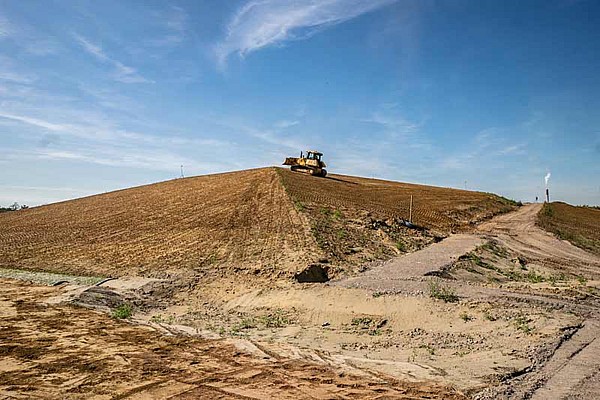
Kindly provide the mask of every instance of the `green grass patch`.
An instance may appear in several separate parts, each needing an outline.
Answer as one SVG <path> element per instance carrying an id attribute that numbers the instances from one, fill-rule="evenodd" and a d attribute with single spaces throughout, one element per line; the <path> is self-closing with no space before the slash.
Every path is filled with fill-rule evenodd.
<path id="1" fill-rule="evenodd" d="M 418 347 L 424 349 L 431 355 L 435 355 L 435 348 L 428 344 L 423 344 Z"/>
<path id="2" fill-rule="evenodd" d="M 404 242 L 400 241 L 396 242 L 396 248 L 400 251 L 405 253 L 407 250 L 406 251 L 406 246 Z"/>
<path id="3" fill-rule="evenodd" d="M 294 200 L 294 206 L 297 211 L 301 212 L 305 211 L 306 207 L 302 202 L 298 200 Z"/>
<path id="4" fill-rule="evenodd" d="M 112 314 L 113 318 L 122 319 L 126 319 L 131 317 L 133 313 L 133 309 L 131 305 L 127 304 L 124 303 L 119 306 L 113 310 Z"/>
<path id="5" fill-rule="evenodd" d="M 483 315 L 484 319 L 492 322 L 497 320 L 497 317 L 490 313 L 490 311 L 485 311 Z"/>

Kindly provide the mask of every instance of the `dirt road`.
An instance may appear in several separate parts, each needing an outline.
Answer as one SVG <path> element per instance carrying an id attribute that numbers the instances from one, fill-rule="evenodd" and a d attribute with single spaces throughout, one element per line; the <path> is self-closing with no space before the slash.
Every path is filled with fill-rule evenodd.
<path id="1" fill-rule="evenodd" d="M 536 217 L 541 204 L 528 204 L 514 212 L 497 217 L 479 226 L 476 233 L 451 236 L 442 242 L 408 255 L 392 260 L 357 277 L 341 280 L 333 284 L 338 286 L 363 288 L 374 292 L 405 293 L 426 292 L 426 280 L 423 276 L 444 268 L 488 239 L 493 238 L 527 263 L 528 267 L 546 271 L 551 274 L 566 274 L 584 277 L 589 280 L 600 280 L 600 258 L 554 236 L 536 226 Z M 493 391 L 489 398 L 501 397 L 547 399 L 580 398 L 592 398 L 600 389 L 600 343 L 597 339 L 597 331 L 600 324 L 597 302 L 582 302 L 550 292 L 528 288 L 502 288 L 469 284 L 458 281 L 451 281 L 447 284 L 463 298 L 480 301 L 496 300 L 505 303 L 545 304 L 552 307 L 566 308 L 587 315 L 582 328 L 558 346 L 542 367 L 533 369 L 529 374 L 503 385 L 503 390 Z"/>
<path id="2" fill-rule="evenodd" d="M 543 204 L 528 204 L 514 212 L 502 215 L 482 224 L 478 228 L 479 232 L 497 237 L 508 247 L 530 259 L 539 263 L 544 266 L 552 267 L 560 271 L 570 272 L 574 274 L 581 274 L 594 279 L 600 278 L 600 257 L 585 251 L 565 241 L 560 239 L 536 226 L 536 217 Z"/>
<path id="3" fill-rule="evenodd" d="M 596 397 L 600 390 L 600 342 L 597 337 L 600 326 L 600 311 L 596 307 L 596 311 L 588 312 L 588 317 L 580 330 L 557 348 L 553 355 L 544 366 L 516 385 L 512 390 L 524 397 L 535 399 L 586 399 Z M 542 204 L 531 204 L 523 207 L 518 211 L 498 217 L 479 226 L 479 232 L 493 235 L 508 247 L 528 258 L 529 262 L 566 273 L 584 276 L 590 280 L 598 280 L 600 276 L 600 258 L 546 232 L 535 225 L 536 216 L 541 208 Z"/>
<path id="4" fill-rule="evenodd" d="M 407 282 L 417 280 L 425 275 L 439 271 L 455 262 L 460 256 L 475 249 L 479 245 L 484 243 L 484 239 L 476 235 L 466 234 L 456 234 L 440 242 L 429 246 L 422 250 L 392 259 L 370 270 L 359 276 L 345 279 L 331 283 L 337 286 L 365 289 L 383 293 L 396 293 L 400 291 L 414 290 L 424 285 Z"/>

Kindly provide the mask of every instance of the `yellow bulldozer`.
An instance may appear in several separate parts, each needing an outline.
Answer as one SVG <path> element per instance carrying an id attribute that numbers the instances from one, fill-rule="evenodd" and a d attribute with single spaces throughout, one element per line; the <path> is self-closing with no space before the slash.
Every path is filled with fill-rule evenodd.
<path id="1" fill-rule="evenodd" d="M 291 166 L 291 170 L 293 171 L 305 173 L 315 176 L 324 177 L 327 175 L 327 171 L 325 169 L 326 165 L 321 159 L 323 154 L 317 151 L 306 151 L 306 155 L 302 152 L 300 153 L 300 157 L 287 157 L 282 165 L 287 165 Z"/>

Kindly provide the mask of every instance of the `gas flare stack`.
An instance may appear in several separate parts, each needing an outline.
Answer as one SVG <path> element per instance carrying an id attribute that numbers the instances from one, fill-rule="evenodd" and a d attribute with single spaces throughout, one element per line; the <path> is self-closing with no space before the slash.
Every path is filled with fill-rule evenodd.
<path id="1" fill-rule="evenodd" d="M 548 203 L 550 202 L 549 197 L 549 185 L 548 187 L 549 180 L 551 176 L 551 174 L 552 173 L 548 172 L 545 177 L 545 186 L 546 202 Z"/>

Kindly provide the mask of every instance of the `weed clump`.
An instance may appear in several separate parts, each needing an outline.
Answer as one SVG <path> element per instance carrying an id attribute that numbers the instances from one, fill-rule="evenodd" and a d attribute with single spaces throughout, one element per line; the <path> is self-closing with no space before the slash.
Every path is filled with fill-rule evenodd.
<path id="1" fill-rule="evenodd" d="M 122 319 L 126 319 L 131 317 L 133 313 L 133 310 L 131 305 L 127 304 L 124 303 L 114 309 L 112 314 L 113 318 Z"/>
<path id="2" fill-rule="evenodd" d="M 465 322 L 473 321 L 474 317 L 470 315 L 466 312 L 462 312 L 460 315 L 460 318 Z"/>
<path id="3" fill-rule="evenodd" d="M 296 199 L 295 201 L 294 199 L 294 205 L 297 211 L 302 212 L 305 210 L 305 205 L 300 201 Z"/>
<path id="4" fill-rule="evenodd" d="M 150 322 L 161 324 L 163 323 L 168 324 L 174 324 L 175 320 L 175 316 L 174 315 L 170 315 L 166 317 L 165 318 L 162 314 L 158 314 L 156 315 L 155 315 L 150 318 Z"/>
<path id="5" fill-rule="evenodd" d="M 287 316 L 284 310 L 277 310 L 275 311 L 257 318 L 258 321 L 268 328 L 281 328 L 286 326 L 292 323 L 291 319 Z"/>
<path id="6" fill-rule="evenodd" d="M 519 316 L 515 318 L 514 323 L 515 327 L 520 331 L 524 332 L 525 334 L 529 334 L 533 331 L 533 327 L 530 326 L 529 323 L 531 320 L 526 317 L 522 315 L 519 315 Z"/>
<path id="7" fill-rule="evenodd" d="M 333 212 L 333 218 L 337 220 L 340 220 L 343 216 L 341 211 L 337 209 Z"/>
<path id="8" fill-rule="evenodd" d="M 526 276 L 527 280 L 532 283 L 539 283 L 545 281 L 545 277 L 533 271 L 529 271 L 527 275 Z"/>
<path id="9" fill-rule="evenodd" d="M 489 310 L 487 311 L 485 311 L 483 316 L 485 320 L 492 321 L 492 322 L 497 320 L 497 317 L 490 313 Z"/>
<path id="10" fill-rule="evenodd" d="M 418 347 L 424 349 L 431 355 L 435 355 L 435 348 L 428 344 L 423 344 Z"/>
<path id="11" fill-rule="evenodd" d="M 396 243 L 396 247 L 399 251 L 404 253 L 407 252 L 406 247 L 406 246 L 403 241 L 399 241 L 397 242 Z"/>
<path id="12" fill-rule="evenodd" d="M 459 301 L 459 297 L 452 288 L 440 284 L 434 281 L 430 281 L 429 286 L 429 291 L 430 297 L 441 300 L 448 303 L 453 303 Z"/>

